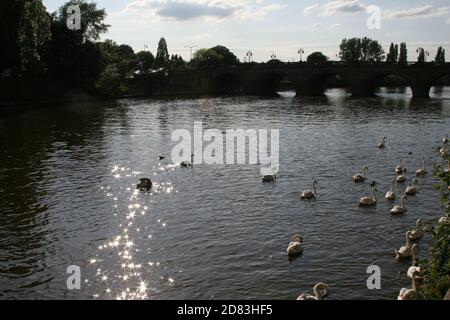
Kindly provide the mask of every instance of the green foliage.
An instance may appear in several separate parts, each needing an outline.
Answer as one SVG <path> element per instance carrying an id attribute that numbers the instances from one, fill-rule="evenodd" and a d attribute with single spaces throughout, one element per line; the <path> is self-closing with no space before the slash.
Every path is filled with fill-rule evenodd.
<path id="1" fill-rule="evenodd" d="M 365 37 L 364 38 L 360 38 L 344 39 L 343 40 L 340 46 L 340 57 L 342 61 L 347 62 L 381 62 L 384 58 L 384 51 L 378 41 Z"/>
<path id="2" fill-rule="evenodd" d="M 109 64 L 101 74 L 99 78 L 95 83 L 95 87 L 98 93 L 102 96 L 110 97 L 119 96 L 126 93 L 127 89 L 118 68 L 115 64 Z"/>
<path id="3" fill-rule="evenodd" d="M 408 62 L 407 52 L 407 48 L 406 43 L 401 43 L 400 46 L 399 60 L 397 61 L 401 64 L 407 64 Z"/>
<path id="4" fill-rule="evenodd" d="M 136 54 L 136 58 L 137 68 L 142 71 L 152 69 L 154 64 L 155 59 L 153 54 L 151 52 L 147 51 L 141 51 Z"/>
<path id="5" fill-rule="evenodd" d="M 59 8 L 57 12 L 53 14 L 55 22 L 59 23 L 65 26 L 67 25 L 67 20 L 68 16 L 67 11 L 68 7 L 72 5 L 77 5 L 80 7 L 81 19 L 81 26 L 80 30 L 69 30 L 78 40 L 79 42 L 88 41 L 95 41 L 99 40 L 101 34 L 107 32 L 109 26 L 103 22 L 106 17 L 106 13 L 104 9 L 97 9 L 97 5 L 93 2 L 89 3 L 84 0 L 70 0 Z"/>
<path id="6" fill-rule="evenodd" d="M 319 52 L 315 52 L 311 54 L 307 57 L 307 62 L 309 63 L 320 64 L 325 63 L 328 61 L 328 57 L 323 54 L 324 53 Z"/>
<path id="7" fill-rule="evenodd" d="M 178 70 L 184 70 L 186 67 L 186 63 L 181 56 L 177 55 L 172 55 L 170 58 L 168 66 L 168 69 L 173 71 Z"/>
<path id="8" fill-rule="evenodd" d="M 425 63 L 425 50 L 423 48 L 419 48 L 418 51 L 418 63 Z"/>
<path id="9" fill-rule="evenodd" d="M 444 64 L 446 62 L 445 57 L 445 49 L 444 49 L 440 46 L 437 51 L 436 57 L 435 58 L 435 62 L 440 64 Z"/>
<path id="10" fill-rule="evenodd" d="M 391 43 L 389 51 L 386 58 L 386 62 L 391 63 L 397 63 L 399 58 L 399 54 L 398 49 L 399 49 L 398 45 L 394 45 L 394 43 Z"/>
<path id="11" fill-rule="evenodd" d="M 442 300 L 446 294 L 450 287 L 450 225 L 440 224 L 433 231 L 433 242 L 430 251 L 430 256 L 429 260 L 425 261 L 424 268 L 425 282 L 420 294 L 423 299 L 436 300 Z M 444 154 L 443 158 L 449 163 L 447 168 L 439 164 L 434 166 L 434 175 L 439 181 L 434 188 L 440 191 L 441 199 L 441 206 L 448 218 L 450 214 L 450 156 Z"/>
<path id="12" fill-rule="evenodd" d="M 191 64 L 195 67 L 199 68 L 220 67 L 228 67 L 233 66 L 239 63 L 237 58 L 228 48 L 221 46 L 217 46 L 209 49 L 200 49 L 195 52 Z"/>
<path id="13" fill-rule="evenodd" d="M 161 38 L 158 44 L 157 52 L 156 55 L 155 64 L 156 68 L 167 67 L 169 60 L 169 54 L 167 44 L 165 38 Z"/>

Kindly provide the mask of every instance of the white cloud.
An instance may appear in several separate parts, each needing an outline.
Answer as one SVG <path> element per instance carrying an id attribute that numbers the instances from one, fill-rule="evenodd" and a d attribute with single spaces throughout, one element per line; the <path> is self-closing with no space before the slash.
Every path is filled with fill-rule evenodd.
<path id="1" fill-rule="evenodd" d="M 450 15 L 450 6 L 442 7 L 435 7 L 432 5 L 425 5 L 425 6 L 396 10 L 386 10 L 384 13 L 384 19 L 400 19 L 404 18 L 408 19 L 425 18 L 423 19 L 429 18 Z"/>
<path id="2" fill-rule="evenodd" d="M 314 5 L 309 6 L 305 8 L 304 7 L 303 14 L 308 15 L 319 11 L 320 10 L 320 6 L 318 4 L 314 4 Z"/>
<path id="3" fill-rule="evenodd" d="M 358 0 L 335 0 L 337 1 L 332 1 L 325 4 L 322 8 L 322 16 L 333 16 L 347 14 L 353 14 L 365 11 L 365 6 Z"/>
<path id="4" fill-rule="evenodd" d="M 242 19 L 262 19 L 270 13 L 283 9 L 287 6 L 276 3 L 264 5 L 262 0 L 253 1 L 249 0 L 151 0 L 136 0 L 129 3 L 118 15 L 135 16 L 145 18 L 149 18 L 172 21 L 185 21 L 202 19 L 207 20 Z"/>
<path id="5" fill-rule="evenodd" d="M 340 27 L 340 24 L 333 24 L 330 26 L 331 27 L 329 28 L 334 30 Z"/>

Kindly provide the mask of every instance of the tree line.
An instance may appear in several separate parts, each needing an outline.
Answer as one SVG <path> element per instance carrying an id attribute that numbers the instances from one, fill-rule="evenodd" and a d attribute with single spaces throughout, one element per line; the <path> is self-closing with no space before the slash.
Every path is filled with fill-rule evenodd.
<path id="1" fill-rule="evenodd" d="M 96 95 L 107 96 L 120 96 L 128 91 L 128 80 L 136 74 L 158 70 L 170 71 L 200 68 L 232 67 L 241 63 L 235 54 L 225 47 L 219 45 L 208 49 L 204 48 L 197 50 L 190 61 L 186 63 L 180 55 L 170 55 L 165 38 L 160 39 L 155 56 L 149 51 L 144 50 L 136 53 L 129 45 L 117 43 L 111 40 L 100 41 L 101 35 L 107 32 L 109 27 L 104 21 L 106 14 L 105 10 L 97 8 L 96 3 L 83 0 L 70 0 L 60 7 L 56 12 L 48 13 L 41 0 L 10 0 L 0 2 L 0 12 L 2 12 L 0 35 L 4 49 L 0 53 L 0 79 L 34 79 L 40 82 L 50 79 L 60 85 Z M 405 42 L 398 45 L 392 43 L 386 56 L 381 45 L 375 40 L 366 37 L 345 39 L 341 42 L 339 54 L 341 61 L 351 63 L 360 62 L 369 63 L 385 61 L 391 63 L 406 64 L 408 52 Z M 76 30 L 67 28 L 68 8 L 73 5 L 78 5 L 82 14 L 80 28 Z M 330 59 L 320 52 L 314 52 L 306 58 L 309 63 L 325 63 Z M 434 63 L 445 63 L 445 50 L 439 47 Z M 418 51 L 418 63 L 425 62 L 428 52 L 421 48 Z M 273 56 L 269 64 L 283 63 Z"/>

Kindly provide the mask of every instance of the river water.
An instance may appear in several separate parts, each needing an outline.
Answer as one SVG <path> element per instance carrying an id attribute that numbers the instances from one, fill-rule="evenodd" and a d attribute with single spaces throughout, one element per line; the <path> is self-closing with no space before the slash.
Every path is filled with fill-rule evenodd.
<path id="1" fill-rule="evenodd" d="M 429 164 L 439 161 L 437 149 L 445 133 L 450 133 L 450 88 L 445 88 L 438 99 L 412 101 L 410 95 L 383 92 L 378 98 L 352 99 L 332 92 L 325 98 L 294 98 L 288 93 L 276 98 L 239 97 L 168 100 L 129 100 L 2 109 L 0 116 L 0 299 L 92 299 L 296 299 L 301 292 L 311 292 L 315 283 L 326 282 L 332 289 L 329 299 L 395 299 L 400 289 L 411 285 L 405 276 L 410 261 L 395 262 L 393 250 L 404 244 L 405 233 L 418 218 L 434 223 L 441 214 L 432 176 L 419 179 L 419 193 L 407 202 L 408 213 L 401 217 L 390 217 L 389 210 L 393 205 L 382 198 L 395 175 L 394 170 L 400 159 L 404 159 L 409 181 L 425 159 Z M 191 169 L 170 165 L 171 133 L 178 128 L 192 130 L 194 121 L 202 121 L 204 129 L 280 129 L 280 175 L 276 183 L 262 184 L 259 165 L 195 165 Z M 359 197 L 370 194 L 369 183 L 377 180 L 380 198 L 377 208 L 362 209 L 357 206 Z M 304 253 L 292 262 L 287 259 L 286 248 L 294 232 L 304 236 Z M 368 265 L 379 265 L 382 275 L 381 290 L 367 290 Z M 81 271 L 81 290 L 67 290 L 68 266 L 79 266 Z M 318 199 L 310 202 L 300 200 L 299 193 L 309 188 L 314 177 L 318 180 Z M 150 177 L 156 184 L 150 194 L 135 191 L 135 183 L 142 176 Z M 369 181 L 358 185 L 352 183 L 351 176 L 360 171 L 365 164 L 369 166 Z M 432 237 L 428 232 L 420 243 L 420 257 L 426 256 Z M 387 148 L 381 151 L 377 146 L 383 136 L 387 137 Z M 398 196 L 407 184 L 397 187 Z M 160 154 L 168 155 L 168 159 L 158 160 Z"/>

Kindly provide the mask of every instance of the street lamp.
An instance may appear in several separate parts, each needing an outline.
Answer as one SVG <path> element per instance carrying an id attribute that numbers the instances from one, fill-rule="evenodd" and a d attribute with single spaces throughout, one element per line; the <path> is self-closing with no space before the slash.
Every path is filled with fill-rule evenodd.
<path id="1" fill-rule="evenodd" d="M 298 51 L 298 53 L 300 56 L 300 63 L 302 60 L 302 56 L 305 52 L 301 47 Z"/>
<path id="2" fill-rule="evenodd" d="M 248 62 L 250 63 L 252 62 L 253 54 L 251 51 L 249 51 L 246 53 L 247 59 L 248 57 Z"/>
<path id="3" fill-rule="evenodd" d="M 273 60 L 277 58 L 277 57 L 275 53 L 272 53 L 270 57 L 272 61 Z"/>
<path id="4" fill-rule="evenodd" d="M 190 50 L 190 62 L 192 59 L 192 50 L 193 48 L 197 48 L 199 46 L 196 45 L 194 46 L 185 46 L 185 48 L 189 48 Z"/>

